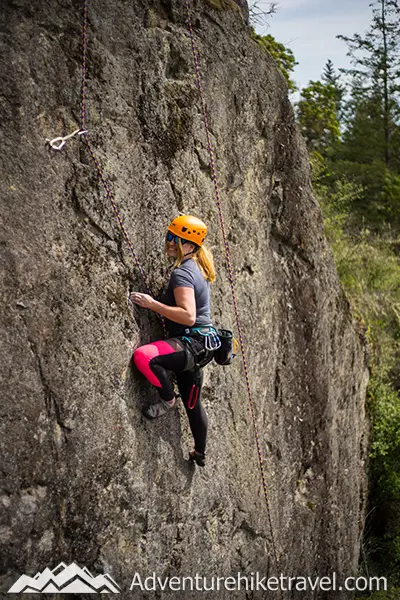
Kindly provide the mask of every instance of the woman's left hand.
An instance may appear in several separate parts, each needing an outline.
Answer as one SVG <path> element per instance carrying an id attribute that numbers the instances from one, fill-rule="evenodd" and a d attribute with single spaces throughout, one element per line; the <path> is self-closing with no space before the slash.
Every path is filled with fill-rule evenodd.
<path id="1" fill-rule="evenodd" d="M 154 300 L 150 295 L 142 293 L 133 292 L 130 294 L 130 298 L 132 302 L 144 308 L 152 309 L 154 305 Z"/>

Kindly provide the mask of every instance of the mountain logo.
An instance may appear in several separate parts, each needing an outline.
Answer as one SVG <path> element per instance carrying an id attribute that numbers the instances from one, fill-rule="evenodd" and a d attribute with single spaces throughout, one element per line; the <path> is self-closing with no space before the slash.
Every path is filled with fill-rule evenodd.
<path id="1" fill-rule="evenodd" d="M 39 572 L 33 577 L 23 575 L 16 581 L 8 591 L 8 593 L 69 593 L 73 594 L 78 593 L 120 593 L 120 588 L 110 575 L 98 575 L 94 577 L 86 567 L 81 568 L 73 562 L 68 566 L 62 562 L 52 570 L 46 568 L 43 572 Z"/>

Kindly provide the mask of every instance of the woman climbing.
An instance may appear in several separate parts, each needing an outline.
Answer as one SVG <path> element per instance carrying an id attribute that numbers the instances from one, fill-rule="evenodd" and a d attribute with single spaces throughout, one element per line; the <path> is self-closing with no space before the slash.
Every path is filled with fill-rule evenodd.
<path id="1" fill-rule="evenodd" d="M 208 228 L 200 219 L 189 215 L 183 215 L 174 219 L 168 227 L 165 250 L 168 257 L 175 260 L 168 285 L 161 297 L 162 303 L 147 294 L 133 292 L 130 297 L 133 302 L 144 308 L 148 308 L 165 317 L 169 337 L 140 347 L 134 353 L 134 361 L 136 366 L 159 391 L 160 401 L 147 407 L 142 413 L 149 419 L 157 418 L 175 407 L 176 401 L 173 383 L 168 371 L 175 373 L 179 392 L 185 407 L 195 444 L 194 449 L 190 454 L 190 459 L 200 466 L 204 466 L 207 429 L 207 416 L 201 402 L 201 390 L 203 374 L 199 367 L 208 363 L 212 358 L 214 349 L 218 348 L 220 342 L 215 329 L 211 323 L 210 310 L 210 283 L 215 280 L 215 271 L 211 252 L 203 245 Z"/>

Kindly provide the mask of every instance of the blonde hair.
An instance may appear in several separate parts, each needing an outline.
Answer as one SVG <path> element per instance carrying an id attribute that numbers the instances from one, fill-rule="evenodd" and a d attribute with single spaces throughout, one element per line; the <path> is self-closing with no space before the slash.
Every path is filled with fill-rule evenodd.
<path id="1" fill-rule="evenodd" d="M 197 263 L 206 280 L 211 283 L 214 282 L 216 277 L 213 257 L 211 251 L 203 244 L 201 247 L 194 244 L 195 248 L 192 257 Z M 185 257 L 184 254 L 181 238 L 179 238 L 177 248 L 177 257 L 175 260 L 173 267 L 176 268 L 180 266 Z M 167 242 L 165 248 L 167 251 Z"/>

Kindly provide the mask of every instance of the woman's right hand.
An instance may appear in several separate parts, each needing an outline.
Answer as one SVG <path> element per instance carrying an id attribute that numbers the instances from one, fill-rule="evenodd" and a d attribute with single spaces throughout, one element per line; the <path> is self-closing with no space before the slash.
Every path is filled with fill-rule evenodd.
<path id="1" fill-rule="evenodd" d="M 142 307 L 143 308 L 153 309 L 154 305 L 154 300 L 150 295 L 136 292 L 131 292 L 130 296 L 130 300 L 134 303 Z"/>

